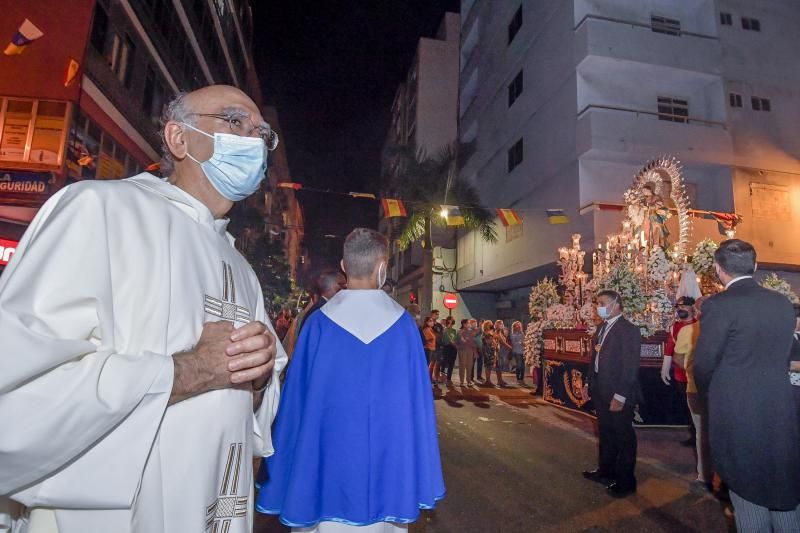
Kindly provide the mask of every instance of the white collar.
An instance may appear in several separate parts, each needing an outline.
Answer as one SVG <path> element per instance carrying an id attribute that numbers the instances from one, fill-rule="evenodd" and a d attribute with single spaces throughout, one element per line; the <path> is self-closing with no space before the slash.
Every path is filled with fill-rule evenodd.
<path id="1" fill-rule="evenodd" d="M 199 223 L 208 226 L 221 235 L 225 236 L 229 219 L 215 219 L 207 206 L 187 192 L 172 184 L 147 172 L 143 172 L 126 180 L 142 188 L 160 195 L 175 204 Z"/>
<path id="2" fill-rule="evenodd" d="M 725 290 L 726 290 L 732 285 L 738 281 L 745 279 L 751 278 L 754 276 L 750 275 L 743 275 L 745 276 L 740 276 L 735 278 L 728 282 L 725 286 Z"/>
<path id="3" fill-rule="evenodd" d="M 405 313 L 405 309 L 383 291 L 379 289 L 369 290 L 353 290 L 343 289 L 331 298 L 322 306 L 321 311 L 335 323 L 367 345 L 389 329 Z"/>
<path id="4" fill-rule="evenodd" d="M 605 321 L 606 325 L 607 329 L 608 329 L 615 324 L 618 319 L 622 317 L 622 314 L 620 314 L 616 316 Z"/>

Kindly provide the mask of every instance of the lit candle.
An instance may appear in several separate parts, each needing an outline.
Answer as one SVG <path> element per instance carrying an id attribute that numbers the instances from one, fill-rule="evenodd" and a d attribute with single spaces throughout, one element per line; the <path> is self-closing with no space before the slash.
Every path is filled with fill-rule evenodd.
<path id="1" fill-rule="evenodd" d="M 563 260 L 566 260 L 568 257 L 568 252 L 567 248 L 563 247 L 562 247 L 558 249 L 559 253 L 559 258 Z"/>

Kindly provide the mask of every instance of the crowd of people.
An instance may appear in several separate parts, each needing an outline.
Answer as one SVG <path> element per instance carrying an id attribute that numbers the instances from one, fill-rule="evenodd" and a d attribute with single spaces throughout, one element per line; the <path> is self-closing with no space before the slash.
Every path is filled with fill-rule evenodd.
<path id="1" fill-rule="evenodd" d="M 503 379 L 503 372 L 515 372 L 517 385 L 525 386 L 524 332 L 522 322 L 513 321 L 510 331 L 502 320 L 462 319 L 458 330 L 455 329 L 455 320 L 451 315 L 440 321 L 440 312 L 435 309 L 422 322 L 420 330 L 429 367 L 431 381 L 434 387 L 444 384 L 449 387 L 454 386 L 452 378 L 457 363 L 459 370 L 459 386 L 477 388 L 479 384 L 489 387 L 506 387 L 507 383 Z M 496 375 L 496 381 L 492 382 L 492 373 Z"/>

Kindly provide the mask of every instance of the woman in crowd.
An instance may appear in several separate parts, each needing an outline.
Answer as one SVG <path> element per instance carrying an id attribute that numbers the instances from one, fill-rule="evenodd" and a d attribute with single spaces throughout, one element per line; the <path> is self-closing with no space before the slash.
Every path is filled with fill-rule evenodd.
<path id="1" fill-rule="evenodd" d="M 510 371 L 511 367 L 511 349 L 506 347 L 509 346 L 508 337 L 509 333 L 503 321 L 499 319 L 494 322 L 494 331 L 500 341 L 500 347 L 497 367 L 502 371 Z"/>
<path id="2" fill-rule="evenodd" d="M 500 348 L 503 344 L 510 349 L 510 345 L 499 335 L 495 331 L 493 323 L 489 320 L 485 320 L 482 326 L 483 342 L 483 349 L 485 376 L 485 384 L 492 386 L 491 375 L 491 370 L 494 369 L 496 373 L 498 387 L 504 387 L 505 383 L 502 378 L 501 363 L 499 358 Z"/>
<path id="3" fill-rule="evenodd" d="M 459 363 L 459 378 L 461 387 L 467 386 L 471 387 L 475 386 L 472 373 L 473 369 L 473 364 L 478 354 L 478 350 L 474 328 L 472 321 L 465 318 L 462 322 L 462 326 L 458 333 L 456 342 L 457 346 Z"/>
<path id="4" fill-rule="evenodd" d="M 509 339 L 512 347 L 511 352 L 513 358 L 516 364 L 516 376 L 518 385 L 524 385 L 524 379 L 525 364 L 524 359 L 524 334 L 522 324 L 520 321 L 515 321 L 512 325 L 512 330 Z"/>
<path id="5" fill-rule="evenodd" d="M 435 359 L 434 354 L 436 347 L 436 338 L 433 328 L 434 320 L 431 316 L 425 317 L 422 333 L 424 341 L 424 349 L 429 368 L 429 373 L 433 384 L 438 383 L 438 363 Z M 435 368 L 436 373 L 433 372 Z"/>

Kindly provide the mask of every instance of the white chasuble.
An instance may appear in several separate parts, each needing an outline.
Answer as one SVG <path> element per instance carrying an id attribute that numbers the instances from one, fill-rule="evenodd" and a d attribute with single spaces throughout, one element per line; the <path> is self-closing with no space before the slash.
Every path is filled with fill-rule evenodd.
<path id="1" fill-rule="evenodd" d="M 254 319 L 267 323 L 259 281 L 226 232 L 226 221 L 215 220 L 207 208 L 187 193 L 151 175 L 143 174 L 127 180 L 112 182 L 85 182 L 67 187 L 50 199 L 34 219 L 0 281 L 0 337 L 5 345 L 0 357 L 0 493 L 28 508 L 16 520 L 16 530 L 35 529 L 36 514 L 52 508 L 59 533 L 147 533 L 250 532 L 253 526 L 252 457 L 272 455 L 270 427 L 279 400 L 279 373 L 287 361 L 280 344 L 274 374 L 259 410 L 254 413 L 250 390 L 229 389 L 209 392 L 167 407 L 173 380 L 172 354 L 191 349 L 199 339 L 204 322 L 228 320 L 238 327 Z M 14 508 L 0 501 L 0 532 L 12 519 L 2 509 Z"/>

